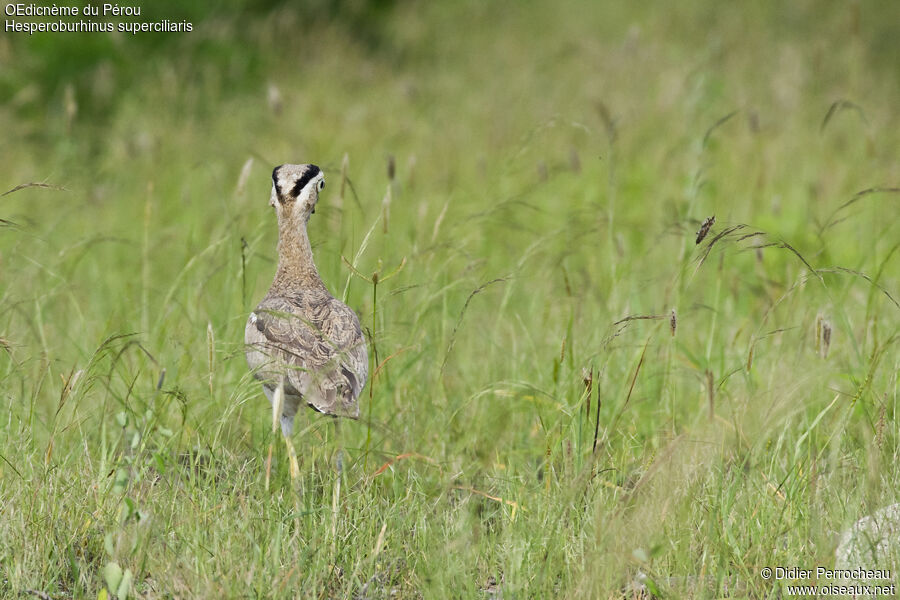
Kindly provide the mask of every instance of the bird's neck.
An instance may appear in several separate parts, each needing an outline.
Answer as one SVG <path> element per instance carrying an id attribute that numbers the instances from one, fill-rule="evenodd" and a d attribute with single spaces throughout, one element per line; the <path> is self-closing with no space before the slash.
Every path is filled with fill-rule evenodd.
<path id="1" fill-rule="evenodd" d="M 279 222 L 278 265 L 273 287 L 288 288 L 319 286 L 323 285 L 314 261 L 305 223 L 299 224 L 286 219 Z"/>

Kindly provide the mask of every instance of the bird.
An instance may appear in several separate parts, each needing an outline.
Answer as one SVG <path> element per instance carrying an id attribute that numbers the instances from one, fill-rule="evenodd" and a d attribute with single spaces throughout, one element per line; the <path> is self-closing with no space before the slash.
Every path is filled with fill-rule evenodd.
<path id="1" fill-rule="evenodd" d="M 323 282 L 316 267 L 306 227 L 325 185 L 324 174 L 315 164 L 283 164 L 272 171 L 272 186 L 269 204 L 275 209 L 278 224 L 277 267 L 273 281 L 266 294 L 249 316 L 245 328 L 245 354 L 249 368 L 262 387 L 272 406 L 273 434 L 279 422 L 288 451 L 292 481 L 299 476 L 299 463 L 291 439 L 295 415 L 303 403 L 322 413 L 338 417 L 357 419 L 359 415 L 358 399 L 368 377 L 368 352 L 358 316 L 354 310 L 333 296 Z M 272 448 L 270 443 L 268 465 L 270 465 Z M 338 451 L 338 469 L 341 455 Z"/>

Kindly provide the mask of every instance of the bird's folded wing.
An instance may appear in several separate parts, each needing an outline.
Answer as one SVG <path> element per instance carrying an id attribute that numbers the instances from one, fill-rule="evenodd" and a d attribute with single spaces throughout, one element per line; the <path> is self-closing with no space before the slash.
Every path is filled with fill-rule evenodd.
<path id="1" fill-rule="evenodd" d="M 306 394 L 317 391 L 309 387 L 312 382 L 321 394 L 331 396 L 337 393 L 346 401 L 355 401 L 366 380 L 368 368 L 366 347 L 357 316 L 349 307 L 329 296 L 299 294 L 294 296 L 266 298 L 256 309 L 256 328 L 266 338 L 268 350 L 277 352 L 286 365 L 292 367 L 284 373 L 292 385 Z"/>

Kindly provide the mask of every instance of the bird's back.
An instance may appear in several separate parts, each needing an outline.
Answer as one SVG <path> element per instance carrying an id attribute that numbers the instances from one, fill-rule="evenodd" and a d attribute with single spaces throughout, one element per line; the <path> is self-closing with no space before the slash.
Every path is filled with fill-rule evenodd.
<path id="1" fill-rule="evenodd" d="M 257 378 L 274 388 L 283 377 L 286 394 L 300 396 L 312 407 L 324 413 L 354 418 L 359 415 L 358 398 L 368 376 L 368 358 L 365 342 L 356 313 L 346 305 L 330 295 L 324 286 L 288 290 L 270 291 L 249 317 L 245 330 L 246 357 Z"/>

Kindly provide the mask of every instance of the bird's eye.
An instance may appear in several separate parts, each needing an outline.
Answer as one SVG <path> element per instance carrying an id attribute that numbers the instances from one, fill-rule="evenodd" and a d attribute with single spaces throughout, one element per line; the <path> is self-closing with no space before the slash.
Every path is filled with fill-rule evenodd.
<path id="1" fill-rule="evenodd" d="M 317 189 L 318 191 L 322 191 L 324 189 L 325 185 L 324 179 L 320 179 L 317 184 Z"/>

